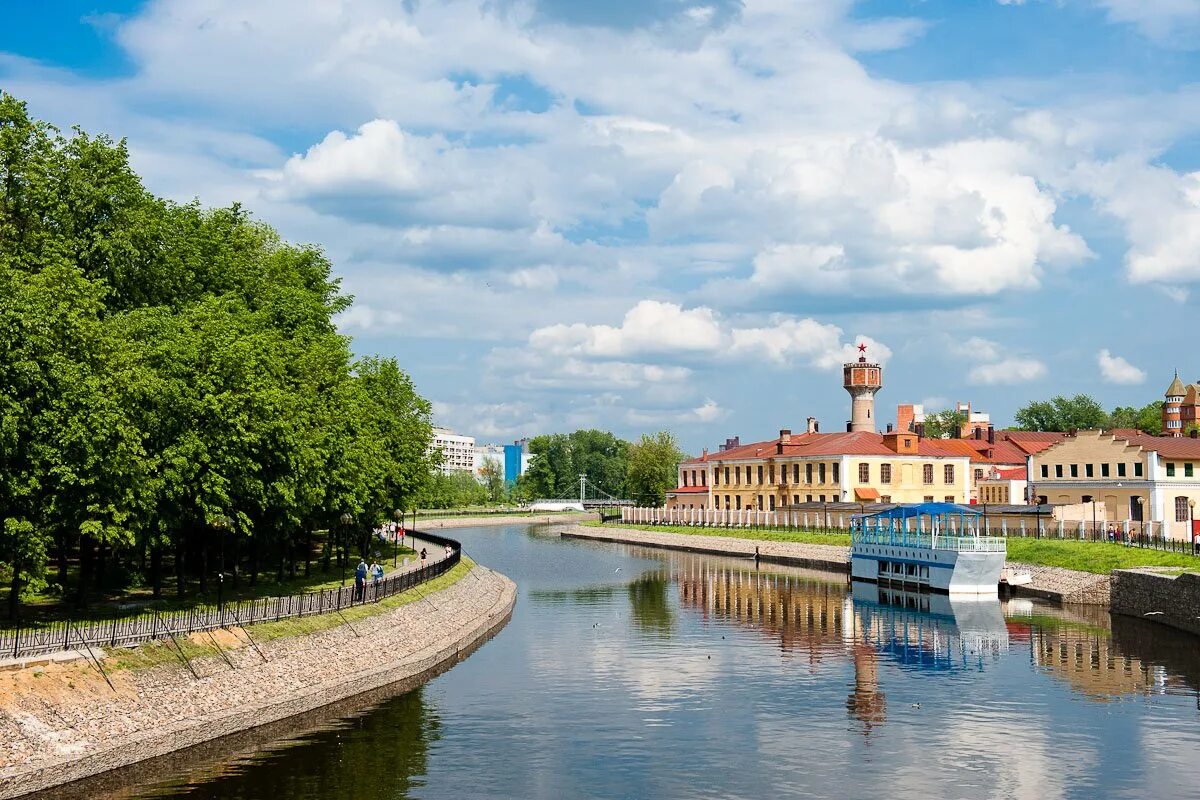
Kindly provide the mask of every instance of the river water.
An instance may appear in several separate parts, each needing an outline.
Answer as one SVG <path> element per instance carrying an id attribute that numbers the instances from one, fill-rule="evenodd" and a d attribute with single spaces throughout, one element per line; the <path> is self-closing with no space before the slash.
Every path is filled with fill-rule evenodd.
<path id="1" fill-rule="evenodd" d="M 468 659 L 421 688 L 340 720 L 243 753 L 200 764 L 119 792 L 115 796 L 243 799 L 548 798 L 844 797 L 849 798 L 1200 798 L 1200 640 L 1149 623 L 1030 602 L 950 603 L 947 598 L 848 587 L 843 576 L 702 556 L 562 539 L 549 528 L 513 526 L 457 530 L 468 555 L 517 581 L 519 601 L 509 626 Z"/>

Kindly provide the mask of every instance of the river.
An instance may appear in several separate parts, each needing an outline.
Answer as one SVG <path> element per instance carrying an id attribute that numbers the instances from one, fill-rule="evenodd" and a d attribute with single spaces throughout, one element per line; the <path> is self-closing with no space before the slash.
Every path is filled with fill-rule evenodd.
<path id="1" fill-rule="evenodd" d="M 455 530 L 468 555 L 516 580 L 520 595 L 512 620 L 496 639 L 424 687 L 341 719 L 237 754 L 180 768 L 118 792 L 111 797 L 354 800 L 406 798 L 695 798 L 699 797 L 998 798 L 1200 797 L 1200 640 L 1159 627 L 1086 609 L 1066 610 L 1026 600 L 951 604 L 945 596 L 911 595 L 847 586 L 843 576 L 712 557 L 561 539 L 552 529 L 517 525 Z"/>

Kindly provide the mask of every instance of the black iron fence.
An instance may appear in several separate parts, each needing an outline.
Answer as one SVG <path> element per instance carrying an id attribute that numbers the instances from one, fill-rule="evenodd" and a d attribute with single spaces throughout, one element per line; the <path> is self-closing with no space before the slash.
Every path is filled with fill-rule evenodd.
<path id="1" fill-rule="evenodd" d="M 132 645 L 148 641 L 185 636 L 192 633 L 341 611 L 352 606 L 376 602 L 411 589 L 448 572 L 461 561 L 461 546 L 457 541 L 428 533 L 409 532 L 421 540 L 438 547 L 452 547 L 450 555 L 421 567 L 387 576 L 377 581 L 369 578 L 361 589 L 352 585 L 314 592 L 233 602 L 176 611 L 147 610 L 133 615 L 99 621 L 74 621 L 70 619 L 32 626 L 17 626 L 0 630 L 0 658 L 20 658 L 67 650 Z"/>

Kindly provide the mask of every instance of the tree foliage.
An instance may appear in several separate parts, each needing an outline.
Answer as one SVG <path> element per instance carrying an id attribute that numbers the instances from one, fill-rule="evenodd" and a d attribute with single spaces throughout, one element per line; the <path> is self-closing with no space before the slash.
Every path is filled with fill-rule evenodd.
<path id="1" fill-rule="evenodd" d="M 412 508 L 429 482 L 430 407 L 393 359 L 354 359 L 333 318 L 350 306 L 320 249 L 289 244 L 238 206 L 211 210 L 164 201 L 148 192 L 130 166 L 125 144 L 75 131 L 68 136 L 33 118 L 16 98 L 0 93 L 0 577 L 8 583 L 10 615 L 23 594 L 55 582 L 67 592 L 68 563 L 78 563 L 73 589 L 80 600 L 106 575 L 144 575 L 157 592 L 169 567 L 181 594 L 188 578 L 205 582 L 217 570 L 254 579 L 262 568 L 293 572 L 308 559 L 313 529 L 341 530 L 338 520 L 349 512 L 360 535 L 398 508 Z M 334 545 L 339 559 L 348 557 L 349 539 Z"/>
<path id="2" fill-rule="evenodd" d="M 594 430 L 581 430 L 568 434 L 553 434 L 534 437 L 528 442 L 532 457 L 519 490 L 533 498 L 552 499 L 578 497 L 580 474 L 587 474 L 589 483 L 606 493 L 619 498 L 625 496 L 630 444 L 609 432 Z"/>
<path id="3" fill-rule="evenodd" d="M 1047 401 L 1034 401 L 1019 409 L 1015 415 L 1018 430 L 1064 432 L 1071 430 L 1130 428 L 1153 434 L 1161 434 L 1161 422 L 1162 401 L 1153 402 L 1141 407 L 1117 407 L 1110 413 L 1106 413 L 1098 401 L 1087 395 L 1080 394 L 1070 398 L 1057 396 Z"/>
<path id="4" fill-rule="evenodd" d="M 925 435 L 930 438 L 950 438 L 958 436 L 967 420 L 967 414 L 953 409 L 947 409 L 940 411 L 926 414 L 924 425 Z"/>
<path id="5" fill-rule="evenodd" d="M 663 430 L 655 435 L 644 435 L 630 447 L 628 466 L 627 489 L 630 499 L 643 506 L 662 506 L 665 502 L 665 493 L 676 486 L 678 479 L 678 467 L 684 456 L 672 434 Z"/>

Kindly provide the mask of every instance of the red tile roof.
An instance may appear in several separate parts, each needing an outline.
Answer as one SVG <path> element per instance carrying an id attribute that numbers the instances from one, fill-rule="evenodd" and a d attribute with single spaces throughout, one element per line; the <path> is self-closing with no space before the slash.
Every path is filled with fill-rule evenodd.
<path id="1" fill-rule="evenodd" d="M 1009 469 L 996 469 L 996 479 L 1003 480 L 1027 480 L 1027 469 L 1024 467 Z"/>
<path id="2" fill-rule="evenodd" d="M 667 494 L 691 494 L 708 493 L 708 486 L 683 486 L 668 490 Z"/>
<path id="3" fill-rule="evenodd" d="M 839 432 L 833 433 L 792 434 L 788 443 L 781 446 L 778 438 L 744 445 L 724 451 L 710 452 L 705 456 L 685 462 L 682 466 L 718 461 L 729 461 L 782 457 L 861 455 L 896 455 L 895 451 L 885 446 L 883 435 L 872 432 Z M 933 457 L 970 457 L 970 453 L 957 448 L 947 448 L 943 446 L 946 442 L 957 440 L 934 440 L 921 438 L 918 444 L 918 455 Z"/>
<path id="4" fill-rule="evenodd" d="M 1155 436 L 1139 432 L 1125 435 L 1118 435 L 1114 434 L 1115 438 L 1124 440 L 1143 449 L 1156 451 L 1162 456 L 1171 458 L 1192 459 L 1200 459 L 1200 439 L 1192 439 L 1188 437 L 1165 437 Z"/>

